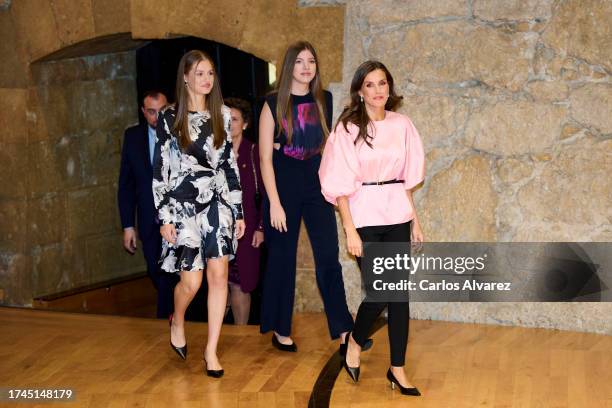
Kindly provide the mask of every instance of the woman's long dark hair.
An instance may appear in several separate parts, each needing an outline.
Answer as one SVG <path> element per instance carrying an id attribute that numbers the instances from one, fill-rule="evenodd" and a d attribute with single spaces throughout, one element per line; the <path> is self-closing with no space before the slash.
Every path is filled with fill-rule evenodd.
<path id="1" fill-rule="evenodd" d="M 368 128 L 371 123 L 371 119 L 368 115 L 364 104 L 361 100 L 359 93 L 362 87 L 366 76 L 371 72 L 379 69 L 383 71 L 386 77 L 389 87 L 389 96 L 385 106 L 385 110 L 394 111 L 399 107 L 402 97 L 397 95 L 394 88 L 394 81 L 392 76 L 384 64 L 375 60 L 368 60 L 360 65 L 355 72 L 350 87 L 350 104 L 344 108 L 336 124 L 335 129 L 341 122 L 348 133 L 348 122 L 352 123 L 359 127 L 359 132 L 353 143 L 357 144 L 359 140 L 363 140 L 368 146 L 373 147 L 370 141 L 374 136 L 368 133 Z"/>
<path id="2" fill-rule="evenodd" d="M 215 72 L 212 88 L 209 94 L 205 96 L 205 100 L 206 108 L 209 112 L 211 116 L 211 126 L 214 136 L 213 143 L 215 148 L 220 148 L 226 137 L 223 120 L 223 116 L 222 111 L 223 101 L 219 79 L 215 69 L 213 60 L 205 53 L 199 50 L 191 50 L 185 54 L 181 58 L 177 72 L 176 89 L 176 101 L 175 105 L 176 113 L 176 118 L 172 130 L 177 136 L 180 147 L 184 150 L 192 143 L 189 133 L 188 107 L 189 99 L 189 95 L 184 77 L 186 75 L 202 61 L 209 61 Z"/>
<path id="3" fill-rule="evenodd" d="M 293 128 L 293 113 L 291 107 L 292 103 L 291 96 L 291 87 L 295 62 L 299 53 L 305 50 L 311 51 L 316 63 L 316 70 L 314 78 L 310 82 L 309 87 L 317 107 L 320 124 L 324 134 L 324 142 L 329 134 L 329 130 L 325 113 L 325 99 L 320 74 L 320 63 L 314 48 L 308 41 L 299 41 L 290 45 L 285 54 L 281 71 L 277 84 L 277 94 L 276 117 L 279 122 L 277 137 L 283 129 L 282 120 L 285 119 L 287 124 L 287 128 L 285 132 L 287 140 L 287 144 L 291 144 Z"/>

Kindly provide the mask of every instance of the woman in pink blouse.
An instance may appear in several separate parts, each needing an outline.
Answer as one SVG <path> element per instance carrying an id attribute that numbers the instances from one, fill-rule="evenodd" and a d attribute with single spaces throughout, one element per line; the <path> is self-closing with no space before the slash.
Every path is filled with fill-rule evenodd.
<path id="1" fill-rule="evenodd" d="M 361 261 L 363 242 L 406 242 L 421 243 L 423 239 L 412 196 L 412 190 L 424 180 L 424 153 L 419 134 L 409 118 L 394 111 L 402 100 L 394 91 L 393 78 L 385 66 L 377 61 L 367 61 L 359 66 L 353 77 L 350 90 L 351 102 L 344 110 L 326 144 L 319 172 L 323 196 L 330 202 L 338 206 L 345 232 L 348 252 Z M 398 385 L 403 395 L 420 395 L 419 390 L 411 385 L 404 371 L 409 322 L 409 305 L 407 301 L 397 302 L 381 302 L 363 301 L 360 306 L 356 318 L 353 332 L 348 334 L 348 344 L 344 367 L 354 381 L 358 380 L 361 349 L 374 322 L 383 310 L 388 306 L 388 326 L 391 355 L 391 365 L 386 375 L 392 386 Z"/>

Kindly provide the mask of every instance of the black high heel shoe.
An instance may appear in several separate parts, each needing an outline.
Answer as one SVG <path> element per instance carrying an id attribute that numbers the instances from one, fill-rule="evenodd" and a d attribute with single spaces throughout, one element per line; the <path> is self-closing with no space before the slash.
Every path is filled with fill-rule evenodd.
<path id="1" fill-rule="evenodd" d="M 207 365 L 207 361 L 205 357 L 204 359 L 206 371 L 207 376 L 215 378 L 220 378 L 224 375 L 224 371 L 223 369 L 219 370 L 212 370 L 208 369 Z"/>
<path id="2" fill-rule="evenodd" d="M 346 355 L 347 346 L 348 342 L 348 335 L 344 335 L 344 343 L 341 343 L 339 349 L 339 353 L 342 357 Z M 365 342 L 361 349 L 362 351 L 366 351 L 370 349 L 373 345 L 373 339 L 369 338 L 365 341 Z"/>
<path id="3" fill-rule="evenodd" d="M 359 366 L 355 367 L 350 367 L 347 362 L 346 359 L 346 353 L 343 360 L 343 366 L 351 378 L 354 382 L 358 382 L 359 377 L 360 373 L 360 368 Z M 347 339 L 349 338 L 348 336 L 350 336 L 350 331 L 347 335 Z M 347 346 L 348 348 L 348 344 L 347 342 Z"/>
<path id="4" fill-rule="evenodd" d="M 170 344 L 172 349 L 184 360 L 186 360 L 187 354 L 187 344 L 186 344 L 182 347 L 177 347 L 173 345 L 171 340 L 170 339 Z M 169 319 L 169 325 L 171 328 L 173 318 L 173 314 L 170 314 Z"/>
<path id="5" fill-rule="evenodd" d="M 389 368 L 387 372 L 387 379 L 390 381 L 392 389 L 395 389 L 395 385 L 397 385 L 403 395 L 416 396 L 421 396 L 421 394 L 417 388 L 416 387 L 408 388 L 402 386 L 393 374 L 390 368 Z"/>
<path id="6" fill-rule="evenodd" d="M 273 333 L 272 338 L 272 343 L 274 347 L 281 351 L 290 352 L 297 352 L 297 346 L 294 341 L 293 343 L 289 345 L 283 344 L 279 342 L 275 333 Z"/>

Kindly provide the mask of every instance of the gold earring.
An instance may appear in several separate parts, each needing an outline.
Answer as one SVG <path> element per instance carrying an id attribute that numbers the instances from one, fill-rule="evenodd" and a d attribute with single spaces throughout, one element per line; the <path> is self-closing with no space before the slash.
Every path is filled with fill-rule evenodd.
<path id="1" fill-rule="evenodd" d="M 360 99 L 361 103 L 363 103 L 363 99 L 364 100 L 362 95 L 361 94 Z"/>

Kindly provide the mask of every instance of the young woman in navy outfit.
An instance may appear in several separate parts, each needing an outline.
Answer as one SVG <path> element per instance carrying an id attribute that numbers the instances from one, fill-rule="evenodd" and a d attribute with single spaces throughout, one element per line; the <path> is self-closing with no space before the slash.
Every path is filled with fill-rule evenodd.
<path id="1" fill-rule="evenodd" d="M 322 89 L 317 55 L 312 45 L 304 40 L 290 45 L 285 55 L 276 91 L 267 97 L 260 116 L 259 138 L 261 170 L 267 196 L 264 202 L 264 232 L 269 252 L 262 290 L 261 333 L 273 331 L 272 342 L 277 349 L 284 351 L 297 351 L 296 343 L 291 339 L 291 325 L 294 300 L 296 272 L 296 255 L 300 224 L 303 216 L 315 259 L 316 279 L 322 297 L 331 339 L 341 338 L 343 344 L 346 334 L 353 328 L 353 320 L 347 306 L 341 268 L 338 258 L 339 251 L 336 220 L 333 206 L 325 201 L 321 191 L 318 174 L 322 149 L 332 121 L 332 98 L 330 93 Z"/>

